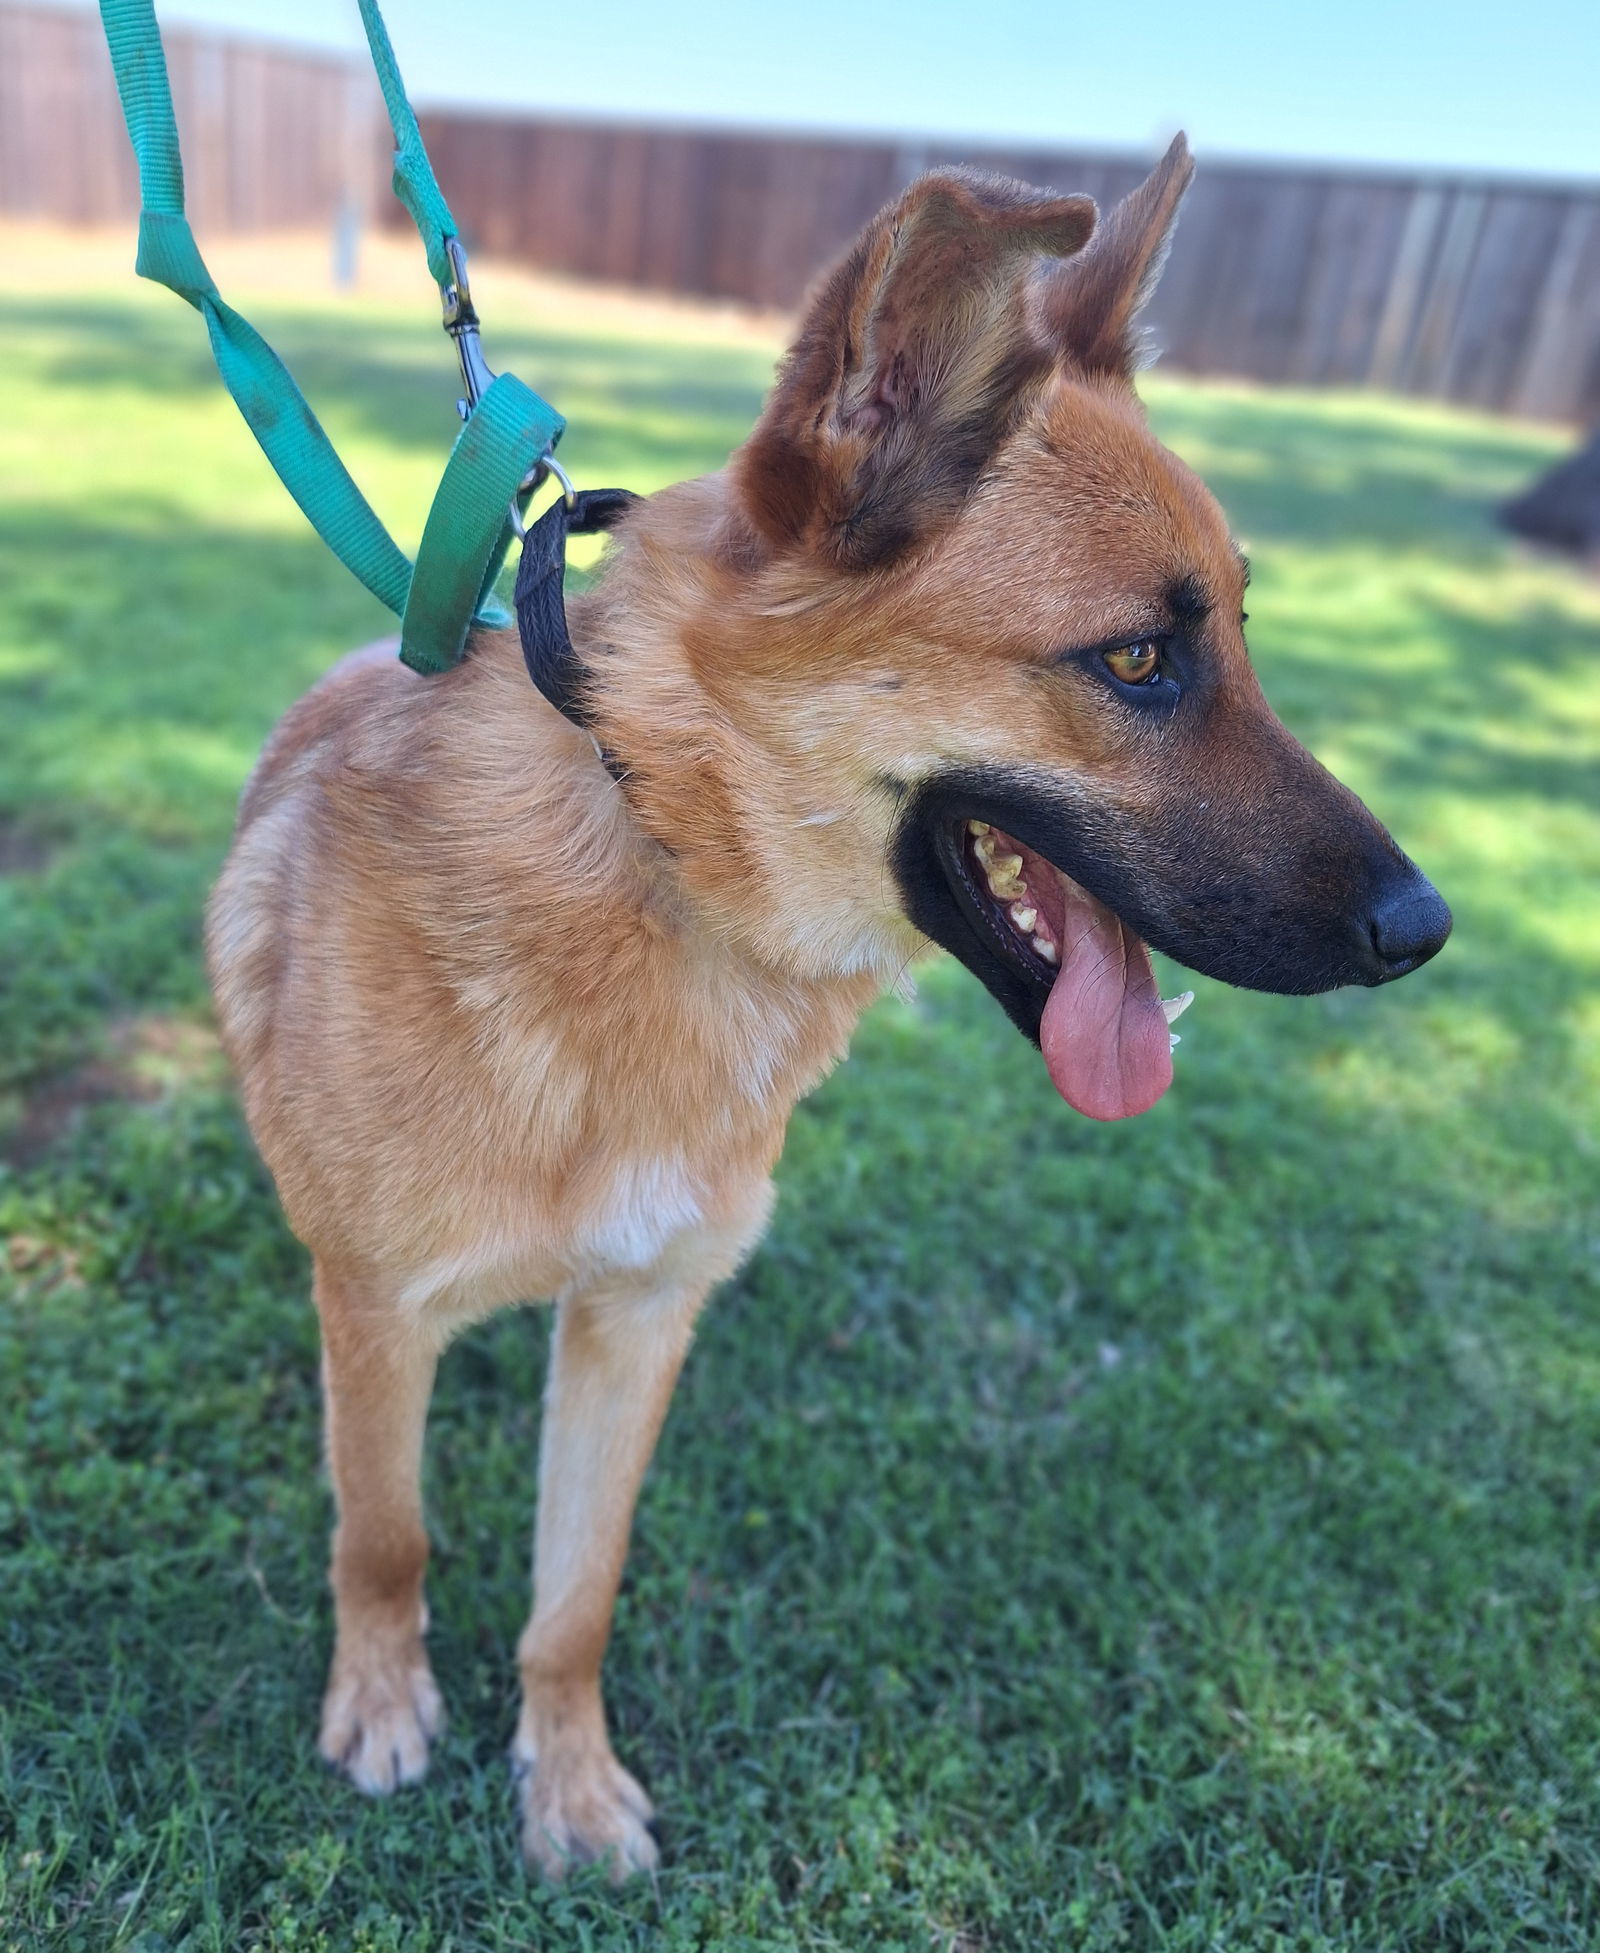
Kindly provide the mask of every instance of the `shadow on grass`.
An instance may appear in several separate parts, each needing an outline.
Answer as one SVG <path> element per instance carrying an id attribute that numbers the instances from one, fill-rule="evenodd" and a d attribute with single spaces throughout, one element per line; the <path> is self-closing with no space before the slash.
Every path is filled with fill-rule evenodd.
<path id="1" fill-rule="evenodd" d="M 565 412 L 573 427 L 569 440 L 591 472 L 623 460 L 656 482 L 717 465 L 752 425 L 771 374 L 771 359 L 758 348 L 618 339 L 600 343 L 580 332 L 511 331 L 497 331 L 492 351 L 505 369 L 517 371 Z M 354 312 L 343 318 L 264 309 L 257 319 L 321 418 L 342 437 L 356 435 L 440 454 L 440 466 L 458 429 L 453 404 L 460 385 L 448 340 L 420 317 L 412 328 Z M 199 319 L 177 323 L 147 306 L 111 300 L 55 306 L 8 297 L 0 301 L 0 322 L 22 338 L 23 355 L 41 387 L 155 395 L 178 408 L 213 398 L 220 384 Z"/>
<path id="2" fill-rule="evenodd" d="M 1211 391 L 1159 378 L 1151 391 L 1151 418 L 1159 435 L 1186 457 L 1219 496 L 1242 533 L 1257 542 L 1374 542 L 1387 552 L 1463 550 L 1480 559 L 1486 544 L 1505 550 L 1491 523 L 1492 510 L 1546 455 L 1560 449 L 1560 434 L 1482 418 L 1472 420 L 1380 396 Z"/>
<path id="3" fill-rule="evenodd" d="M 1491 510 L 1559 440 L 1518 427 L 1432 416 L 1422 407 L 1397 426 L 1395 402 L 1358 396 L 1215 395 L 1163 379 L 1154 390 L 1152 415 L 1159 433 L 1194 462 L 1247 535 L 1261 539 L 1367 540 L 1394 551 L 1453 538 L 1466 550 L 1480 550 Z M 603 473 L 624 460 L 662 480 L 715 466 L 752 426 L 772 375 L 772 353 L 758 344 L 701 344 L 496 325 L 494 355 L 561 407 L 572 424 L 567 442 Z M 259 319 L 328 424 L 400 447 L 441 451 L 453 437 L 456 376 L 447 345 L 421 311 L 413 324 L 356 308 L 343 315 L 266 305 Z M 46 386 L 143 391 L 183 404 L 212 396 L 219 385 L 199 321 L 111 297 L 60 304 L 8 296 L 0 301 L 0 322 L 23 338 L 22 354 Z"/>

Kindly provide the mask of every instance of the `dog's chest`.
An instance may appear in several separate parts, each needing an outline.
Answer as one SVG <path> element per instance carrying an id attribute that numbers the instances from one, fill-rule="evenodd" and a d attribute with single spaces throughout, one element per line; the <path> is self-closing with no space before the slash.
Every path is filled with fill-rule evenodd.
<path id="1" fill-rule="evenodd" d="M 703 964 L 667 975 L 578 1024 L 564 1013 L 500 1011 L 478 1044 L 495 1082 L 480 1102 L 479 1172 L 459 1181 L 446 1238 L 434 1237 L 405 1287 L 409 1304 L 470 1316 L 508 1301 L 629 1277 L 691 1288 L 728 1274 L 760 1234 L 770 1202 L 767 1182 L 794 1105 L 842 1055 L 854 1021 L 874 988 L 869 979 L 803 986 Z"/>

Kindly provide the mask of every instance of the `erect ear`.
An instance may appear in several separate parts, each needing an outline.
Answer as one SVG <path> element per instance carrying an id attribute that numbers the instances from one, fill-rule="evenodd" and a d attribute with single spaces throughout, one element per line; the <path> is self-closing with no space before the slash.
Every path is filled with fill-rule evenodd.
<path id="1" fill-rule="evenodd" d="M 970 171 L 926 174 L 869 224 L 852 249 L 818 288 L 761 420 L 733 464 L 746 512 L 774 545 L 807 545 L 839 568 L 858 569 L 889 561 L 960 507 L 975 477 L 1054 360 L 1024 302 L 1026 286 L 1039 261 L 1079 251 L 1092 231 L 1096 209 L 1089 198 L 1059 196 Z"/>
<path id="2" fill-rule="evenodd" d="M 1129 376 L 1140 362 L 1136 318 L 1155 289 L 1168 250 L 1179 205 L 1195 168 L 1184 135 L 1180 132 L 1147 180 L 1118 204 L 1102 222 L 1088 248 L 1068 265 L 1055 268 L 1038 286 L 1038 308 L 1041 327 L 1058 352 L 1086 372 Z"/>

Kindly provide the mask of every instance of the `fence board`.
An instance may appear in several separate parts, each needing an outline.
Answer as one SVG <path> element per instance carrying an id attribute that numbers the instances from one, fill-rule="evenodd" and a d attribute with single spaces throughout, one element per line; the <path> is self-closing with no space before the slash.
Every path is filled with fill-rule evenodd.
<path id="1" fill-rule="evenodd" d="M 1524 349 L 1510 395 L 1514 411 L 1537 415 L 1559 415 L 1566 400 L 1577 398 L 1580 413 L 1592 418 L 1600 410 L 1599 387 L 1585 383 L 1600 378 L 1600 351 L 1582 329 L 1586 310 L 1600 309 L 1600 207 L 1574 199 L 1566 203 L 1559 236 L 1534 308 L 1534 329 Z"/>
<path id="2" fill-rule="evenodd" d="M 197 29 L 163 26 L 173 97 L 183 146 L 189 211 L 198 232 L 287 228 L 330 222 L 342 199 L 375 207 L 377 186 L 387 178 L 387 132 L 377 88 L 364 62 Z M 98 17 L 89 9 L 0 3 L 0 214 L 96 225 L 132 220 L 138 210 L 137 179 Z"/>

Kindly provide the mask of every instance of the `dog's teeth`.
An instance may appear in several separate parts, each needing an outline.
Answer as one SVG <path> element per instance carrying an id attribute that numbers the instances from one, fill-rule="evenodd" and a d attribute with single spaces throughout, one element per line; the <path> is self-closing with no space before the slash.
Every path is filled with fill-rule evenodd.
<path id="1" fill-rule="evenodd" d="M 1161 1007 L 1169 1025 L 1177 1020 L 1194 1000 L 1194 993 L 1190 991 L 1172 999 L 1161 999 Z"/>
<path id="2" fill-rule="evenodd" d="M 1019 902 L 1013 904 L 1009 912 L 1011 919 L 1018 929 L 1025 934 L 1031 933 L 1037 920 L 1037 913 L 1035 909 Z"/>
<path id="3" fill-rule="evenodd" d="M 1056 964 L 1058 960 L 1058 952 L 1054 943 L 1035 936 L 1033 940 L 1033 946 L 1035 954 L 1048 964 Z"/>
<path id="4" fill-rule="evenodd" d="M 993 860 L 995 843 L 991 834 L 985 833 L 974 840 L 974 852 L 987 869 Z"/>
<path id="5" fill-rule="evenodd" d="M 967 824 L 968 833 L 974 837 L 982 837 L 988 835 L 991 831 L 989 824 L 972 818 Z"/>
<path id="6" fill-rule="evenodd" d="M 1169 1033 L 1170 1044 L 1169 1049 L 1174 1052 L 1181 1041 L 1180 1035 L 1175 1033 Z"/>

